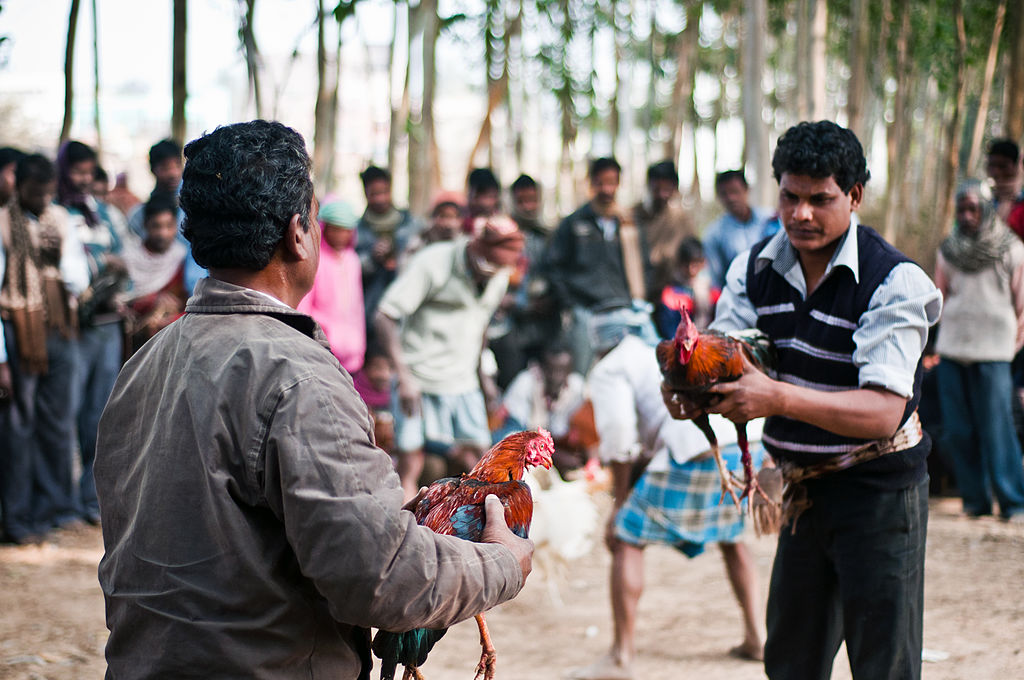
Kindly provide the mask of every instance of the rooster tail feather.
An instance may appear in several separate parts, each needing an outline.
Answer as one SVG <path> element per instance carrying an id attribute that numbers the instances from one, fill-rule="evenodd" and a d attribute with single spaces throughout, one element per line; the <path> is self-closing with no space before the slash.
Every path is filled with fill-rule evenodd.
<path id="1" fill-rule="evenodd" d="M 729 336 L 741 342 L 744 346 L 749 358 L 753 363 L 766 372 L 775 368 L 777 364 L 777 357 L 775 348 L 768 336 L 758 329 L 753 328 L 728 332 Z"/>
<path id="2" fill-rule="evenodd" d="M 380 680 L 394 680 L 397 665 L 418 667 L 424 664 L 428 655 L 435 643 L 445 635 L 448 629 L 416 629 L 402 633 L 394 633 L 380 629 L 373 638 L 372 649 L 375 655 L 382 660 Z"/>

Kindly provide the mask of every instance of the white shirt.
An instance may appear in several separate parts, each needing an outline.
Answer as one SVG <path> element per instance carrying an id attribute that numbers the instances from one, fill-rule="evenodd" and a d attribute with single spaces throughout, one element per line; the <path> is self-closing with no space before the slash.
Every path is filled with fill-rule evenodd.
<path id="1" fill-rule="evenodd" d="M 531 429 L 543 427 L 549 430 L 554 437 L 564 437 L 569 432 L 571 416 L 583 405 L 585 398 L 585 381 L 579 373 L 572 373 L 568 376 L 566 385 L 548 407 L 544 393 L 544 380 L 539 366 L 532 365 L 517 375 L 509 385 L 503 397 L 503 404 L 511 417 L 524 427 Z"/>
<path id="2" fill-rule="evenodd" d="M 663 402 L 660 387 L 662 380 L 654 349 L 638 338 L 630 335 L 600 360 L 589 373 L 588 384 L 598 434 L 600 438 L 599 454 L 603 462 L 629 462 L 644 454 L 653 457 L 647 469 L 651 471 L 667 471 L 670 456 L 676 463 L 684 463 L 711 450 L 705 435 L 689 420 L 682 421 L 671 418 Z M 711 414 L 710 421 L 721 447 L 738 441 L 735 426 L 721 415 Z M 747 423 L 748 440 L 752 442 L 761 440 L 763 418 Z"/>
<path id="3" fill-rule="evenodd" d="M 914 262 L 897 264 L 874 292 L 853 333 L 854 345 L 853 362 L 859 368 L 858 379 L 860 387 L 869 385 L 881 387 L 905 398 L 912 397 L 916 367 L 927 339 L 928 330 L 940 317 L 943 297 L 925 272 Z M 727 273 L 726 284 L 716 308 L 716 317 L 710 328 L 725 332 L 756 327 L 758 317 L 764 310 L 756 309 L 747 294 L 746 283 L 749 249 L 734 260 Z M 757 258 L 755 271 L 769 265 L 778 273 L 806 300 L 807 287 L 798 256 L 783 228 L 766 245 Z M 823 283 L 838 267 L 847 267 L 859 282 L 859 250 L 856 236 L 857 220 L 853 215 L 850 227 L 829 263 L 822 278 Z M 779 374 L 779 380 L 821 390 L 834 391 L 836 387 L 821 383 L 810 384 L 794 376 Z"/>

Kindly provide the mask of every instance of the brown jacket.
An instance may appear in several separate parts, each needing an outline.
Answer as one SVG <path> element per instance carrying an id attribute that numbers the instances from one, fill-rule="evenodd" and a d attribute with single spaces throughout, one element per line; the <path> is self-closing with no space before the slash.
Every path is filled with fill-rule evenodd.
<path id="1" fill-rule="evenodd" d="M 260 293 L 212 279 L 202 279 L 183 316 L 148 342 L 123 368 L 101 420 L 95 470 L 105 549 L 98 573 L 106 601 L 108 678 L 199 677 L 235 678 L 356 678 L 369 672 L 369 626 L 393 630 L 447 626 L 516 596 L 523 583 L 518 563 L 508 549 L 440 536 L 416 525 L 412 514 L 401 510 L 402 492 L 388 456 L 373 446 L 369 413 L 312 319 Z"/>

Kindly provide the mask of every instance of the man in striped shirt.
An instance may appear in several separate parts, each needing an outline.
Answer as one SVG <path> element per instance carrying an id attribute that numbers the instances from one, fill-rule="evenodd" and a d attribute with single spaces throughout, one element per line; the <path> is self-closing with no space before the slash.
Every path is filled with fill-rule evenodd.
<path id="1" fill-rule="evenodd" d="M 733 260 L 712 328 L 724 331 L 756 327 L 771 336 L 780 354 L 776 380 L 751 369 L 738 381 L 713 388 L 724 397 L 713 410 L 738 423 L 767 416 L 762 443 L 779 465 L 787 484 L 781 532 L 771 581 L 767 611 L 766 672 L 771 679 L 827 679 L 840 644 L 845 639 L 854 679 L 920 678 L 924 553 L 927 518 L 927 477 L 925 460 L 931 445 L 916 416 L 921 380 L 920 359 L 929 327 L 938 320 L 942 297 L 923 270 L 855 218 L 869 175 L 861 145 L 853 133 L 829 121 L 797 124 L 780 138 L 772 163 L 779 186 L 778 208 L 784 229 Z"/>

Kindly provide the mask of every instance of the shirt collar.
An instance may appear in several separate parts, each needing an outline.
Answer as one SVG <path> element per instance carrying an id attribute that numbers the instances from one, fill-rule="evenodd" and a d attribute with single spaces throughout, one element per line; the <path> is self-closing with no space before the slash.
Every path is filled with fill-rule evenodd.
<path id="1" fill-rule="evenodd" d="M 793 247 L 783 226 L 772 238 L 759 254 L 755 263 L 755 274 L 770 264 L 774 270 L 806 295 L 806 287 L 797 252 Z M 853 275 L 855 282 L 859 282 L 859 252 L 856 232 L 859 222 L 855 213 L 851 213 L 850 226 L 844 235 L 840 237 L 840 243 L 826 268 L 822 281 L 828 278 L 837 267 L 846 267 Z"/>
<path id="2" fill-rule="evenodd" d="M 231 314 L 244 313 L 272 315 L 297 330 L 312 338 L 325 347 L 329 347 L 326 337 L 320 327 L 312 318 L 270 295 L 261 291 L 228 283 L 211 277 L 204 277 L 197 282 L 193 295 L 186 303 L 185 313 L 198 314 Z"/>

